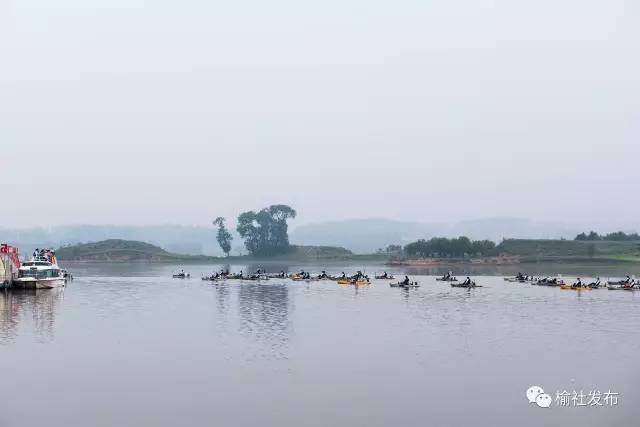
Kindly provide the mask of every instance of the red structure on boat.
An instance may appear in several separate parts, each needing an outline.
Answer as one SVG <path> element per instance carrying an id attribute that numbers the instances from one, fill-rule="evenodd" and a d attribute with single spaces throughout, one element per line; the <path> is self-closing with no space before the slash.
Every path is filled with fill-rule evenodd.
<path id="1" fill-rule="evenodd" d="M 0 287 L 10 285 L 20 266 L 19 255 L 18 249 L 3 242 L 0 246 Z"/>

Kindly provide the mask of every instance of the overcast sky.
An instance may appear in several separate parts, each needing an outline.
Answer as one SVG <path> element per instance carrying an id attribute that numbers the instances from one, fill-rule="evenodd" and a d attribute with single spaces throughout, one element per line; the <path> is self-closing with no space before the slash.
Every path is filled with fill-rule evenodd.
<path id="1" fill-rule="evenodd" d="M 289 203 L 301 213 L 297 223 L 355 217 L 383 217 L 429 222 L 500 216 L 558 220 L 576 224 L 638 225 L 640 170 L 640 3 L 635 0 L 396 0 L 329 0 L 310 2 L 288 0 L 219 2 L 208 0 L 0 0 L 0 130 L 1 226 L 45 226 L 61 224 L 208 224 L 214 215 L 230 216 L 273 203 Z"/>

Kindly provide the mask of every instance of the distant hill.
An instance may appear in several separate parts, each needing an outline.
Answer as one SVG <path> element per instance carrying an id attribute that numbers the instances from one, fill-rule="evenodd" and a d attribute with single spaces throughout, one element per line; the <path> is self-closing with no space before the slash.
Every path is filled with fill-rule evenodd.
<path id="1" fill-rule="evenodd" d="M 215 257 L 174 254 L 154 245 L 143 242 L 118 239 L 111 239 L 93 243 L 79 244 L 60 248 L 56 250 L 57 258 L 62 261 L 131 262 L 137 261 L 154 262 L 212 262 L 251 261 L 255 260 L 268 261 L 315 261 L 319 260 L 328 261 L 342 261 L 354 259 L 354 254 L 350 251 L 340 247 L 314 246 L 292 246 L 289 252 L 278 256 L 257 258 L 249 256 Z"/>
<path id="2" fill-rule="evenodd" d="M 573 238 L 579 231 L 575 228 L 569 227 L 561 223 L 529 220 L 516 218 L 488 218 L 456 223 L 451 225 L 435 223 L 427 223 L 407 222 L 383 219 L 357 219 L 309 224 L 300 226 L 291 231 L 290 236 L 291 243 L 310 245 L 324 245 L 343 246 L 357 253 L 373 253 L 379 248 L 384 248 L 390 244 L 406 244 L 421 238 L 466 236 L 474 240 L 481 240 L 485 239 L 499 242 L 504 238 L 548 239 Z"/>
<path id="3" fill-rule="evenodd" d="M 290 241 L 295 244 L 312 245 L 342 246 L 356 253 L 372 253 L 380 248 L 384 248 L 390 244 L 403 244 L 421 238 L 432 235 L 444 227 L 443 225 L 406 222 L 383 219 L 350 219 L 350 220 L 315 223 L 299 226 L 290 232 Z"/>
<path id="4" fill-rule="evenodd" d="M 37 247 L 56 247 L 114 239 L 129 240 L 149 243 L 160 247 L 170 252 L 194 255 L 223 255 L 216 241 L 216 230 L 212 227 L 172 225 L 136 226 L 96 225 L 71 225 L 46 228 L 12 229 L 0 228 L 0 240 L 9 242 L 19 247 L 22 253 L 30 253 Z M 236 235 L 232 253 L 238 253 L 237 248 L 242 248 L 242 243 Z"/>

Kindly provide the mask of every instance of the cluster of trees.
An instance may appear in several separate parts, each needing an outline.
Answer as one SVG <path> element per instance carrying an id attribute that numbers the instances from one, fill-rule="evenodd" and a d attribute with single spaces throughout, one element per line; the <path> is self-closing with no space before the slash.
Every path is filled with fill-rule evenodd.
<path id="1" fill-rule="evenodd" d="M 244 240 L 245 247 L 252 255 L 265 256 L 271 256 L 286 253 L 290 248 L 288 233 L 288 220 L 296 217 L 296 211 L 288 205 L 272 205 L 257 212 L 249 211 L 241 213 L 238 217 L 236 231 Z M 213 222 L 218 228 L 217 240 L 227 257 L 231 249 L 232 236 L 225 227 L 225 218 L 219 217 Z"/>
<path id="2" fill-rule="evenodd" d="M 422 257 L 461 257 L 473 255 L 481 256 L 490 254 L 495 249 L 496 245 L 494 242 L 488 240 L 472 241 L 467 237 L 463 236 L 462 237 L 450 239 L 444 238 L 433 238 L 429 240 L 421 239 L 415 242 L 407 244 L 404 248 L 405 254 L 409 256 Z"/>
<path id="3" fill-rule="evenodd" d="M 389 254 L 396 255 L 401 253 L 403 249 L 401 245 L 391 244 L 385 248 L 381 248 L 377 249 L 377 253 L 380 254 Z"/>
<path id="4" fill-rule="evenodd" d="M 640 241 L 640 235 L 636 233 L 627 234 L 621 231 L 611 233 L 604 235 L 600 235 L 592 230 L 591 232 L 587 234 L 583 232 L 576 236 L 574 240 L 581 241 Z"/>

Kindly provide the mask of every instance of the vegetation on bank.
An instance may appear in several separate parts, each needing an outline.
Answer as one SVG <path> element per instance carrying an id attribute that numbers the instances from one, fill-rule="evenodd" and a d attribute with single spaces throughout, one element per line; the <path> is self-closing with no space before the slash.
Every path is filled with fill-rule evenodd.
<path id="1" fill-rule="evenodd" d="M 640 261 L 640 241 L 594 241 L 572 240 L 538 240 L 516 239 L 506 239 L 496 247 L 495 254 L 507 254 L 521 257 L 523 260 L 532 261 L 573 260 L 592 261 Z"/>
<path id="2" fill-rule="evenodd" d="M 489 255 L 496 247 L 495 243 L 489 240 L 473 241 L 463 235 L 462 237 L 450 239 L 444 238 L 433 238 L 429 240 L 421 239 L 415 242 L 408 244 L 404 247 L 404 252 L 406 256 L 410 257 L 431 258 L 436 257 L 441 258 L 454 257 L 477 256 L 479 257 Z"/>
<path id="3" fill-rule="evenodd" d="M 506 239 L 497 245 L 489 241 L 472 241 L 466 237 L 462 237 L 455 239 L 436 238 L 429 240 L 419 240 L 405 246 L 402 251 L 395 259 L 400 260 L 425 259 L 440 260 L 444 261 L 454 259 L 463 261 L 472 259 L 503 258 L 507 262 L 543 262 L 555 261 L 614 262 L 640 262 L 640 241 L 626 240 L 613 241 L 601 240 L 558 240 Z"/>
<path id="4" fill-rule="evenodd" d="M 587 234 L 583 232 L 577 235 L 574 240 L 581 241 L 635 241 L 640 242 L 640 235 L 637 233 L 633 233 L 627 234 L 621 231 L 611 233 L 604 235 L 600 235 L 592 230 L 591 232 Z"/>

